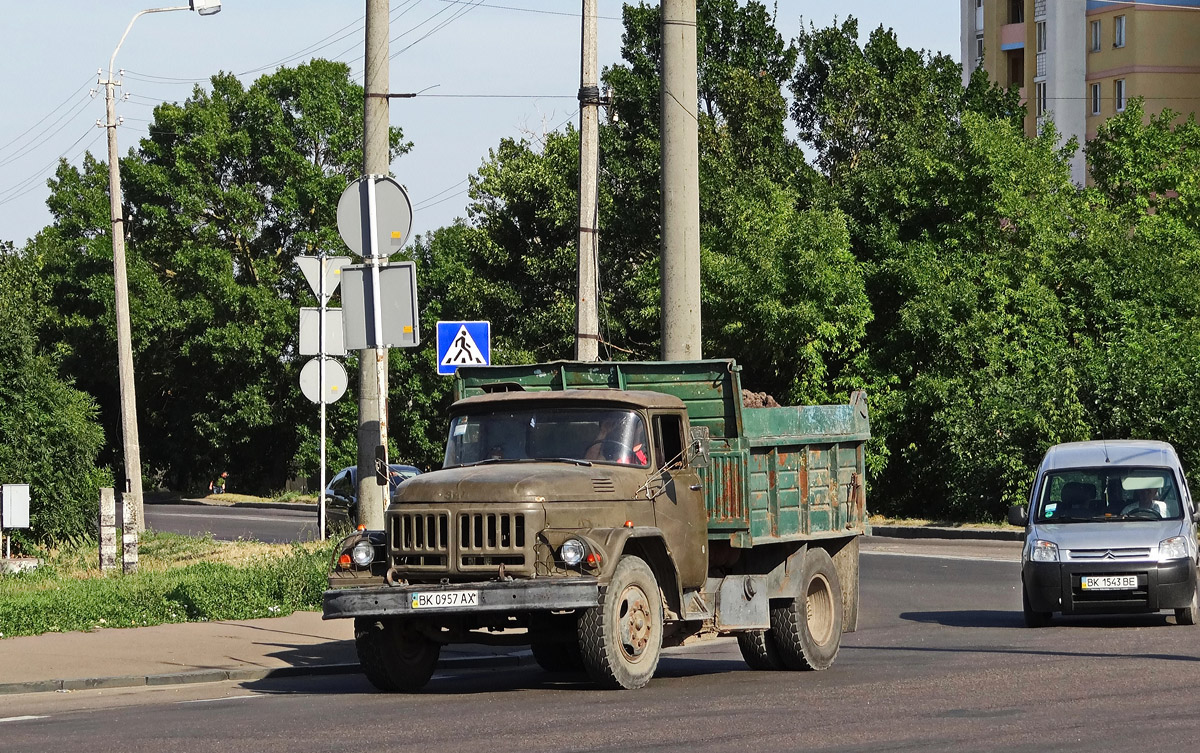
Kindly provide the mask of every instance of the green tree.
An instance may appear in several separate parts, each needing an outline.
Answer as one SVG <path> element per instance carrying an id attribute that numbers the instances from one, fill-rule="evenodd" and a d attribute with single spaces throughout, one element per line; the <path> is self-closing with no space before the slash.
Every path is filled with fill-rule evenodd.
<path id="1" fill-rule="evenodd" d="M 35 332 L 42 310 L 37 304 L 36 283 L 40 270 L 28 259 L 18 255 L 10 242 L 0 242 L 0 316 L 6 323 L 0 338 L 0 481 L 30 484 L 30 529 L 5 532 L 17 535 L 18 547 L 35 542 L 48 544 L 82 536 L 94 529 L 100 487 L 111 483 L 110 477 L 95 464 L 104 435 L 96 421 L 96 407 L 91 398 L 58 376 L 57 354 L 40 352 Z"/>
<path id="2" fill-rule="evenodd" d="M 158 106 L 147 137 L 122 161 L 140 430 L 146 472 L 163 478 L 173 488 L 196 488 L 213 473 L 228 468 L 234 490 L 259 491 L 278 489 L 297 466 L 298 425 L 315 425 L 316 415 L 295 387 L 301 362 L 295 351 L 298 307 L 312 301 L 294 261 L 296 255 L 343 250 L 335 229 L 336 201 L 350 179 L 361 173 L 362 93 L 345 64 L 316 60 L 293 69 L 281 69 L 245 87 L 229 73 L 213 76 L 210 91 L 198 87 L 184 103 Z M 112 364 L 111 265 L 103 165 L 88 157 L 80 170 L 63 164 L 53 182 L 50 204 L 55 220 L 32 244 L 32 253 L 42 259 L 49 278 L 48 297 L 56 309 L 45 328 L 45 337 L 66 343 L 65 369 L 99 399 L 106 416 L 115 417 L 116 372 Z M 405 152 L 399 129 L 391 130 L 392 156 Z M 115 419 L 104 422 L 115 434 Z"/>

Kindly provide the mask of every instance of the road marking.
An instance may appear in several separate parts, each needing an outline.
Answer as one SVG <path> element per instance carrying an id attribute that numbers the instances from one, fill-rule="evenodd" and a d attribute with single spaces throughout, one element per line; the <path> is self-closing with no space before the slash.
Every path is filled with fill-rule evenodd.
<path id="1" fill-rule="evenodd" d="M 1013 557 L 992 557 L 961 555 L 935 554 L 874 550 L 862 550 L 861 555 L 879 555 L 907 557 L 975 561 L 1017 563 L 1021 562 L 1019 554 Z"/>
<path id="2" fill-rule="evenodd" d="M 222 701 L 254 699 L 267 697 L 264 695 L 251 694 L 251 695 L 237 696 L 214 698 L 178 701 L 178 705 L 188 704 L 207 703 Z"/>
<path id="3" fill-rule="evenodd" d="M 27 715 L 25 716 L 19 716 L 4 718 L 0 718 L 0 723 L 25 721 L 49 718 L 46 716 Z"/>

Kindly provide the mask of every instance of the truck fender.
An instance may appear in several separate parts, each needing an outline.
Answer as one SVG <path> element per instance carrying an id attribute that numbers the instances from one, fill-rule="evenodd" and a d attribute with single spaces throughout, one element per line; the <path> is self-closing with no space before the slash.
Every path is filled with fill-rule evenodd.
<path id="1" fill-rule="evenodd" d="M 645 561 L 654 573 L 664 597 L 664 608 L 676 617 L 682 614 L 682 596 L 678 571 L 662 531 L 656 526 L 638 526 L 634 527 L 598 528 L 581 530 L 577 534 L 598 546 L 604 556 L 598 576 L 602 584 L 609 580 L 621 555 L 628 554 L 637 556 Z"/>

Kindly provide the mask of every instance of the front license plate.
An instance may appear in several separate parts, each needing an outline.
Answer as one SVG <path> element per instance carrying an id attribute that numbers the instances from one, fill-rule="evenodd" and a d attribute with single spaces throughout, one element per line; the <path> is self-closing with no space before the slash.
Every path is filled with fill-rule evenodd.
<path id="1" fill-rule="evenodd" d="M 475 590 L 454 591 L 418 592 L 411 594 L 411 609 L 418 609 L 475 607 L 479 605 L 479 591 Z"/>
<path id="2" fill-rule="evenodd" d="M 1131 590 L 1137 588 L 1137 576 L 1133 575 L 1122 575 L 1118 576 L 1083 576 L 1081 586 L 1083 590 Z"/>

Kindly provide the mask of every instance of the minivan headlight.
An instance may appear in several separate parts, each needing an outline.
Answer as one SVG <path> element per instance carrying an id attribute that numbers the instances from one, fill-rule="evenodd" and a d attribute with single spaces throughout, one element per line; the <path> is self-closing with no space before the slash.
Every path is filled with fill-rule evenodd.
<path id="1" fill-rule="evenodd" d="M 1159 560 L 1180 559 L 1188 557 L 1187 543 L 1185 537 L 1181 536 L 1176 536 L 1164 540 L 1159 543 Z"/>
<path id="2" fill-rule="evenodd" d="M 1056 544 L 1052 542 L 1038 539 L 1033 541 L 1031 547 L 1030 560 L 1037 562 L 1059 562 L 1059 553 Z"/>

